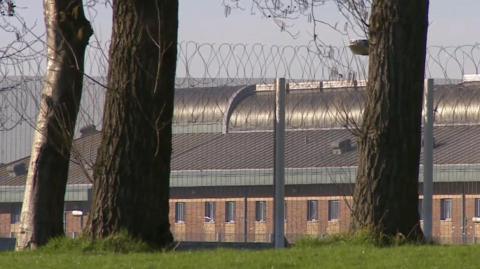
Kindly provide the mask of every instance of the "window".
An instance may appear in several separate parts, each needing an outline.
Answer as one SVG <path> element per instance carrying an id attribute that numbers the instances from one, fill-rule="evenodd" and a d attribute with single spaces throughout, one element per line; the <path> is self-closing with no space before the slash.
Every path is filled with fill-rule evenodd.
<path id="1" fill-rule="evenodd" d="M 265 222 L 266 220 L 266 201 L 256 201 L 255 205 L 256 219 L 257 222 Z"/>
<path id="2" fill-rule="evenodd" d="M 475 215 L 473 215 L 477 218 L 480 218 L 480 199 L 478 198 L 476 198 L 475 201 Z"/>
<path id="3" fill-rule="evenodd" d="M 338 220 L 339 218 L 340 204 L 339 200 L 329 200 L 328 203 L 328 220 L 330 221 L 334 220 Z"/>
<path id="4" fill-rule="evenodd" d="M 307 220 L 310 221 L 314 221 L 318 220 L 318 201 L 316 200 L 308 200 L 307 203 Z"/>
<path id="5" fill-rule="evenodd" d="M 175 205 L 175 222 L 177 223 L 181 223 L 185 222 L 185 203 L 183 202 L 176 202 Z"/>
<path id="6" fill-rule="evenodd" d="M 67 216 L 68 212 L 64 210 L 66 209 L 64 207 L 63 218 L 63 227 L 65 232 L 67 229 Z"/>
<path id="7" fill-rule="evenodd" d="M 215 222 L 215 202 L 205 202 L 205 222 Z"/>
<path id="8" fill-rule="evenodd" d="M 21 210 L 21 206 L 13 206 L 11 210 L 11 224 L 15 224 L 20 222 Z"/>
<path id="9" fill-rule="evenodd" d="M 235 222 L 235 202 L 233 201 L 227 201 L 225 204 L 225 220 L 227 223 L 231 223 Z"/>
<path id="10" fill-rule="evenodd" d="M 423 220 L 423 199 L 419 199 L 418 202 L 418 208 L 419 220 Z"/>
<path id="11" fill-rule="evenodd" d="M 452 216 L 452 200 L 450 199 L 441 199 L 440 202 L 440 211 L 441 209 L 440 215 L 440 219 L 443 220 L 451 220 Z"/>

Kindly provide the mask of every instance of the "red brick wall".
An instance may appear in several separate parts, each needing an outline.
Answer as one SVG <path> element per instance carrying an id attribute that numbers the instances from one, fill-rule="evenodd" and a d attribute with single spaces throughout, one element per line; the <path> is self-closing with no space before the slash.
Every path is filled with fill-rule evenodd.
<path id="1" fill-rule="evenodd" d="M 70 237 L 75 237 L 81 234 L 87 222 L 88 218 L 88 213 L 87 215 L 84 211 L 84 215 L 80 216 L 74 216 L 71 211 L 66 211 L 65 214 L 65 222 L 66 220 L 65 231 L 66 235 Z"/>
<path id="2" fill-rule="evenodd" d="M 204 240 L 211 241 L 215 240 L 236 241 L 244 241 L 245 237 L 244 230 L 245 226 L 244 205 L 244 198 L 228 199 L 211 199 L 172 199 L 170 202 L 170 215 L 171 229 L 178 240 Z M 285 228 L 287 236 L 290 240 L 295 240 L 304 236 L 307 232 L 307 225 L 310 232 L 314 229 L 314 235 L 319 236 L 329 233 L 346 232 L 350 226 L 350 218 L 349 207 L 346 205 L 349 198 L 341 197 L 288 197 L 286 202 L 287 206 L 287 218 Z M 247 241 L 270 241 L 273 233 L 273 217 L 274 211 L 273 199 L 269 197 L 258 197 L 254 198 L 248 198 L 247 207 Z M 205 223 L 204 218 L 204 206 L 207 201 L 216 202 L 216 218 L 214 223 Z M 313 223 L 307 221 L 307 200 L 318 200 L 318 209 L 319 219 Z M 339 200 L 340 205 L 339 220 L 332 221 L 328 221 L 328 199 Z M 225 223 L 225 203 L 228 201 L 236 201 L 236 216 L 234 223 Z M 256 201 L 266 201 L 267 211 L 267 218 L 265 222 L 257 222 L 255 218 L 256 214 Z M 175 203 L 180 202 L 185 203 L 185 223 L 175 223 Z"/>
<path id="3" fill-rule="evenodd" d="M 0 237 L 10 237 L 11 233 L 11 222 L 10 213 L 0 213 Z"/>
<path id="4" fill-rule="evenodd" d="M 178 240 L 213 241 L 245 241 L 244 229 L 245 227 L 244 198 L 221 199 L 217 198 L 206 198 L 204 199 L 171 199 L 170 204 L 170 217 L 171 229 Z M 293 241 L 306 235 L 321 236 L 328 233 L 345 232 L 349 231 L 351 219 L 349 205 L 352 201 L 350 197 L 310 196 L 312 197 L 286 197 L 287 205 L 285 231 L 289 240 Z M 435 195 L 433 202 L 433 237 L 442 242 L 451 243 L 462 243 L 462 195 Z M 273 232 L 273 200 L 269 197 L 248 198 L 247 227 L 247 241 L 269 241 Z M 87 213 L 89 208 L 88 203 L 70 202 L 66 204 L 66 232 L 68 236 L 79 235 L 86 224 L 88 217 Z M 477 236 L 480 240 L 480 218 L 476 223 L 473 219 L 475 212 L 475 199 L 480 197 L 480 195 L 466 195 L 465 200 L 465 237 L 468 242 L 473 242 Z M 11 223 L 11 213 L 18 204 L 5 204 L 0 204 L 0 237 L 10 237 L 13 227 Z M 452 199 L 452 218 L 448 220 L 440 220 L 440 200 L 444 198 Z M 267 221 L 258 223 L 255 218 L 255 201 L 267 201 Z M 333 221 L 328 221 L 328 200 L 339 200 L 340 204 L 339 220 Z M 236 201 L 236 216 L 234 223 L 225 223 L 225 201 Z M 314 222 L 307 221 L 307 200 L 317 200 L 319 219 Z M 215 222 L 205 222 L 204 215 L 206 201 L 216 202 Z M 175 223 L 175 202 L 185 202 L 185 223 Z M 84 212 L 84 216 L 72 216 L 72 210 L 80 210 Z"/>

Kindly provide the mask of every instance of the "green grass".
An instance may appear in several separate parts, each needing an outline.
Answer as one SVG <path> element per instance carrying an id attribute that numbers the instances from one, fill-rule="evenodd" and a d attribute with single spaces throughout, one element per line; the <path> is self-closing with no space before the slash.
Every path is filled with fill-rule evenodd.
<path id="1" fill-rule="evenodd" d="M 40 249 L 39 252 L 48 254 L 49 253 L 53 254 L 60 253 L 93 254 L 107 254 L 112 253 L 121 254 L 147 252 L 152 252 L 154 251 L 149 245 L 142 241 L 129 236 L 127 232 L 121 232 L 105 239 L 96 241 L 92 241 L 87 238 L 72 239 L 64 237 L 51 239 L 48 244 Z"/>
<path id="2" fill-rule="evenodd" d="M 116 253 L 111 251 L 111 245 L 106 246 L 101 243 L 93 244 L 85 241 L 59 240 L 40 250 L 20 253 L 9 252 L 0 254 L 0 268 L 80 268 L 84 269 L 109 268 L 119 269 L 124 268 L 277 268 L 459 268 L 480 268 L 479 260 L 480 246 L 463 246 L 405 245 L 386 247 L 377 247 L 367 240 L 361 239 L 349 239 L 342 236 L 322 241 L 314 240 L 304 240 L 292 248 L 278 251 L 271 250 L 255 251 L 225 250 L 185 252 L 141 252 L 143 247 L 139 246 L 129 249 L 122 247 Z M 118 240 L 112 245 L 121 245 Z M 134 251 L 127 254 L 122 252 Z"/>

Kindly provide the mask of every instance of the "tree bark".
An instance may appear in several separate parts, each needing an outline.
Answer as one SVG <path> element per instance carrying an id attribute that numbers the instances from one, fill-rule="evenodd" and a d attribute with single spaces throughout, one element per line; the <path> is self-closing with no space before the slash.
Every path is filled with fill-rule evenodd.
<path id="1" fill-rule="evenodd" d="M 44 13 L 47 32 L 47 72 L 45 80 L 33 144 L 26 184 L 21 216 L 20 233 L 17 238 L 17 250 L 32 249 L 45 244 L 51 238 L 64 234 L 63 227 L 64 201 L 68 172 L 70 152 L 76 120 L 79 108 L 83 84 L 84 55 L 89 38 L 92 34 L 92 29 L 83 12 L 82 0 L 63 1 L 59 0 L 44 0 Z"/>
<path id="2" fill-rule="evenodd" d="M 86 232 L 94 239 L 107 237 L 125 230 L 133 236 L 159 248 L 168 246 L 173 240 L 170 230 L 168 215 L 169 211 L 169 181 L 172 131 L 171 126 L 173 110 L 174 86 L 177 50 L 178 1 L 174 0 L 115 0 L 113 4 L 113 27 L 110 50 L 110 66 L 108 76 L 108 89 L 104 112 L 102 140 L 98 153 L 94 174 L 94 193 L 92 209 Z"/>
<path id="3" fill-rule="evenodd" d="M 381 239 L 384 235 L 391 236 L 401 234 L 409 239 L 416 240 L 421 239 L 423 235 L 419 224 L 418 203 L 418 183 L 419 161 L 421 146 L 421 118 L 428 18 L 428 0 L 377 0 L 373 2 L 369 30 L 370 39 L 369 50 L 369 72 L 367 88 L 367 99 L 359 141 L 359 163 L 356 186 L 354 191 L 353 222 L 354 229 L 368 229 Z"/>

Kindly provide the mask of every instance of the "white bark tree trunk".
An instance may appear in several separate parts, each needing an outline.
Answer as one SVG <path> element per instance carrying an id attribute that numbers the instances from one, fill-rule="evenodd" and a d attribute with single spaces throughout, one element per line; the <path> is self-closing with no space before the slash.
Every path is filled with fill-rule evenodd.
<path id="1" fill-rule="evenodd" d="M 47 32 L 47 69 L 34 138 L 21 215 L 20 232 L 17 236 L 16 250 L 34 249 L 47 243 L 50 238 L 63 235 L 63 211 L 70 153 L 76 120 L 79 108 L 83 84 L 83 69 L 86 46 L 92 33 L 92 29 L 83 12 L 82 0 L 63 1 L 59 0 L 44 0 L 44 14 Z"/>

